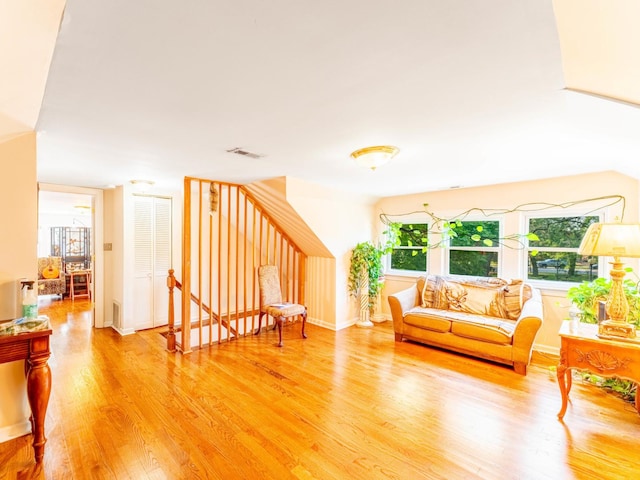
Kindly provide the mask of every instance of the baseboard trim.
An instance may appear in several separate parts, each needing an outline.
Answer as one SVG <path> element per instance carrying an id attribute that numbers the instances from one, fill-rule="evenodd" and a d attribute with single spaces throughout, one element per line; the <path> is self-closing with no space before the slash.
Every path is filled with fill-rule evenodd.
<path id="1" fill-rule="evenodd" d="M 0 443 L 14 439 L 31 433 L 31 425 L 29 420 L 25 418 L 25 420 L 16 424 L 7 426 L 0 428 Z"/>
<path id="2" fill-rule="evenodd" d="M 549 354 L 557 356 L 559 356 L 560 352 L 560 351 L 559 347 L 552 347 L 547 345 L 539 344 L 535 344 L 535 342 L 532 349 L 536 351 L 545 354 Z"/>
<path id="3" fill-rule="evenodd" d="M 117 332 L 122 336 L 130 335 L 135 333 L 135 330 L 130 328 L 126 329 L 121 329 L 113 325 L 111 325 L 111 328 L 115 330 Z"/>

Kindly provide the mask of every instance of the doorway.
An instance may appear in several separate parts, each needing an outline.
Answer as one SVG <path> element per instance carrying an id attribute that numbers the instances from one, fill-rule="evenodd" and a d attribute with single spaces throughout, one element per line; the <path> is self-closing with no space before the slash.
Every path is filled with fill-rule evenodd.
<path id="1" fill-rule="evenodd" d="M 103 268 L 103 253 L 95 246 L 102 245 L 102 234 L 103 190 L 47 184 L 39 184 L 38 213 L 38 258 L 61 257 L 61 267 L 66 283 L 64 298 L 77 297 L 90 298 L 92 302 L 92 325 L 99 328 L 104 327 Z M 74 281 L 83 282 L 83 285 L 70 284 L 72 272 Z M 78 272 L 85 272 L 80 276 Z"/>

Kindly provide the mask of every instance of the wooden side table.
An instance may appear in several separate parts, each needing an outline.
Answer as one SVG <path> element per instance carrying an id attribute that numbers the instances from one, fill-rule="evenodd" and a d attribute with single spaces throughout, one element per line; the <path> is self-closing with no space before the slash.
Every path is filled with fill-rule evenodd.
<path id="1" fill-rule="evenodd" d="M 44 423 L 51 390 L 51 374 L 48 362 L 50 355 L 50 336 L 53 330 L 21 333 L 16 335 L 0 336 L 0 363 L 22 360 L 25 360 L 25 371 L 27 379 L 27 394 L 32 414 L 30 418 L 32 428 L 34 455 L 37 463 L 42 461 L 44 454 L 44 448 L 46 441 Z"/>
<path id="2" fill-rule="evenodd" d="M 604 339 L 597 336 L 598 326 L 594 324 L 578 323 L 577 328 L 571 328 L 570 321 L 564 321 L 559 332 L 561 339 L 560 362 L 557 368 L 557 374 L 562 400 L 562 405 L 558 415 L 559 420 L 564 417 L 567 407 L 568 397 L 572 384 L 571 369 L 585 370 L 604 377 L 616 377 L 640 384 L 640 338 L 636 341 L 624 339 L 618 340 Z M 637 391 L 635 402 L 636 409 L 640 414 L 640 396 Z"/>

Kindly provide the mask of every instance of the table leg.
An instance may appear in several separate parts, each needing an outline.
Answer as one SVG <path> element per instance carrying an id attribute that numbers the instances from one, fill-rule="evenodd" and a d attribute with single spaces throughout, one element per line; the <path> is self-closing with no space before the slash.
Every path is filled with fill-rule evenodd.
<path id="1" fill-rule="evenodd" d="M 571 373 L 569 369 L 567 369 L 565 365 L 561 364 L 557 367 L 557 377 L 561 395 L 562 403 L 561 409 L 557 415 L 559 419 L 563 418 L 566 412 L 568 400 L 568 395 L 572 384 Z"/>
<path id="2" fill-rule="evenodd" d="M 29 366 L 27 378 L 27 394 L 32 413 L 31 420 L 32 425 L 33 443 L 34 452 L 36 463 L 42 462 L 44 454 L 44 446 L 46 442 L 45 431 L 44 427 L 46 412 L 51 390 L 51 372 L 47 362 L 49 355 L 49 351 L 46 354 L 34 355 L 29 359 Z"/>

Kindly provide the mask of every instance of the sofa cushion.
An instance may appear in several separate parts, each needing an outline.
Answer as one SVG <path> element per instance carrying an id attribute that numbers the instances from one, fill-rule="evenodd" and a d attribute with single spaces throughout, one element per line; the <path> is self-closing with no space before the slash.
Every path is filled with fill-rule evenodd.
<path id="1" fill-rule="evenodd" d="M 407 311 L 403 318 L 404 323 L 416 327 L 443 333 L 449 332 L 461 336 L 498 344 L 511 344 L 512 337 L 516 322 L 505 319 L 459 311 L 428 308 L 423 308 L 418 306 Z"/>
<path id="2" fill-rule="evenodd" d="M 511 344 L 516 322 L 510 320 L 488 316 L 449 311 L 447 316 L 452 320 L 451 325 L 451 333 L 460 336 L 498 344 Z M 455 319 L 451 318 L 450 314 L 457 315 Z"/>
<path id="3" fill-rule="evenodd" d="M 405 312 L 403 319 L 404 323 L 417 327 L 440 332 L 449 332 L 451 327 L 451 322 L 442 315 L 447 312 L 446 310 L 427 308 L 417 306 Z"/>

